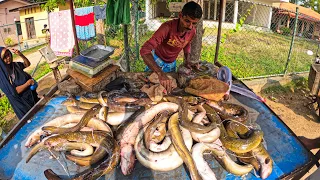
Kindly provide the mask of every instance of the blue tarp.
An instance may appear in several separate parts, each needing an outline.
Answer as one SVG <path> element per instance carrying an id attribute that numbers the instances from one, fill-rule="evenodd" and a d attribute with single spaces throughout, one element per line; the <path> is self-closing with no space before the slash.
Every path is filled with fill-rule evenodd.
<path id="1" fill-rule="evenodd" d="M 73 175 L 83 170 L 69 161 L 65 160 L 64 156 L 60 155 L 59 161 L 49 158 L 51 154 L 47 151 L 40 152 L 30 160 L 28 164 L 25 163 L 25 159 L 31 149 L 24 147 L 26 139 L 30 133 L 46 122 L 56 117 L 67 114 L 66 108 L 60 104 L 67 97 L 57 97 L 50 100 L 45 107 L 35 114 L 34 118 L 20 129 L 13 139 L 10 140 L 7 145 L 0 150 L 0 179 L 37 179 L 41 180 L 45 179 L 43 171 L 49 168 L 64 178 L 68 178 L 66 171 Z M 249 109 L 250 122 L 256 121 L 264 133 L 264 139 L 269 153 L 274 161 L 274 166 L 272 174 L 268 179 L 275 179 L 280 177 L 302 167 L 312 160 L 307 151 L 289 130 L 268 108 L 265 104 L 236 94 L 232 94 L 234 102 L 240 103 Z M 119 167 L 111 174 L 106 178 L 111 179 L 179 179 L 183 180 L 190 179 L 184 165 L 175 170 L 167 172 L 159 172 L 153 171 L 144 167 L 136 160 L 135 168 L 131 176 L 123 176 Z M 243 179 L 227 172 L 214 160 L 209 161 L 218 179 Z M 244 178 L 249 179 L 261 179 L 254 176 L 253 171 Z M 62 167 L 64 166 L 66 170 Z"/>

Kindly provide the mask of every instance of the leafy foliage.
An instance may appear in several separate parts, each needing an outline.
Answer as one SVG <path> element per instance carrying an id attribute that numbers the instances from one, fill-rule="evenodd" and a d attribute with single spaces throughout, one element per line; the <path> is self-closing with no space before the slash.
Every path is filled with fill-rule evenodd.
<path id="1" fill-rule="evenodd" d="M 238 24 L 237 22 L 235 28 L 230 30 L 229 32 L 222 34 L 221 39 L 221 43 L 224 43 L 229 35 L 233 33 L 239 32 L 241 28 L 245 22 L 247 18 L 251 13 L 251 11 L 255 6 L 255 4 L 252 4 L 247 10 L 246 14 L 242 15 L 241 18 L 240 17 Z"/>
<path id="2" fill-rule="evenodd" d="M 74 6 L 77 8 L 81 7 L 85 7 L 94 5 L 105 4 L 106 0 L 94 0 L 96 1 L 88 0 L 74 0 Z M 60 6 L 58 5 L 64 5 L 66 4 L 66 0 L 49 0 L 45 2 L 47 3 L 41 6 L 49 12 L 53 11 L 56 8 Z M 36 2 L 43 2 L 43 0 L 33 0 Z"/>
<path id="3" fill-rule="evenodd" d="M 10 112 L 13 112 L 13 110 L 10 103 L 9 102 L 8 98 L 4 96 L 5 97 L 1 97 L 0 100 L 0 127 L 2 127 L 2 128 L 7 124 L 7 120 L 5 119 L 6 115 Z"/>
<path id="4" fill-rule="evenodd" d="M 290 3 L 297 4 L 307 8 L 310 8 L 315 11 L 319 13 L 320 13 L 320 0 L 289 0 Z"/>
<path id="5" fill-rule="evenodd" d="M 291 29 L 287 27 L 281 27 L 280 30 L 281 31 L 283 35 L 290 35 L 291 33 Z"/>
<path id="6" fill-rule="evenodd" d="M 8 37 L 4 40 L 6 41 L 4 42 L 6 46 L 10 46 L 14 45 L 14 40 L 13 42 L 12 38 Z"/>

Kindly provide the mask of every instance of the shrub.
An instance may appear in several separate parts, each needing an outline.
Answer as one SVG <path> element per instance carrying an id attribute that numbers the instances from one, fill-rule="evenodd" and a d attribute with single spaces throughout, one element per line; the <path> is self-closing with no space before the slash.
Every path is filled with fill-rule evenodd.
<path id="1" fill-rule="evenodd" d="M 283 35 L 290 35 L 291 33 L 291 29 L 287 27 L 281 27 L 280 29 Z"/>
<path id="2" fill-rule="evenodd" d="M 4 42 L 6 46 L 10 46 L 14 45 L 14 40 L 13 42 L 12 38 L 8 37 L 4 40 L 6 41 Z"/>

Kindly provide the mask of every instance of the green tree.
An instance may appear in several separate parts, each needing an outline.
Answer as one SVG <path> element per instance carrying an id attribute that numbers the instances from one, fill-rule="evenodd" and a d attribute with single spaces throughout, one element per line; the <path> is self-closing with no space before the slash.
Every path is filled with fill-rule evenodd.
<path id="1" fill-rule="evenodd" d="M 320 13 L 320 0 L 300 0 L 299 3 L 301 6 L 308 8 L 310 8 L 315 11 L 319 13 Z"/>
<path id="2" fill-rule="evenodd" d="M 107 0 L 93 0 L 95 1 L 89 0 L 74 0 L 74 4 L 75 8 L 90 6 L 95 5 L 101 4 L 105 4 Z M 46 3 L 41 7 L 43 8 L 50 12 L 54 10 L 54 8 L 57 8 L 59 4 L 60 5 L 65 5 L 66 3 L 66 1 L 64 0 L 47 0 Z M 32 2 L 43 2 L 43 0 L 32 0 Z"/>

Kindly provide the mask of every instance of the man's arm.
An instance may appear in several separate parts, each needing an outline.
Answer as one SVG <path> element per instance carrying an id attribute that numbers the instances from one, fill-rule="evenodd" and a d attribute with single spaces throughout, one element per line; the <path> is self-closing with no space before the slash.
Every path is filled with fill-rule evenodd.
<path id="1" fill-rule="evenodd" d="M 27 57 L 24 56 L 19 50 L 15 49 L 11 49 L 13 53 L 19 56 L 23 59 L 24 63 L 23 61 L 25 67 L 29 67 L 31 64 Z"/>
<path id="2" fill-rule="evenodd" d="M 153 57 L 154 56 L 150 53 L 148 54 L 142 56 L 142 57 L 145 63 L 153 72 L 157 73 L 157 74 L 159 78 L 160 84 L 166 89 L 168 93 L 170 93 L 172 89 L 172 80 L 167 77 L 166 75 L 157 64 L 154 60 Z"/>
<path id="3" fill-rule="evenodd" d="M 141 47 L 140 52 L 141 56 L 145 63 L 153 72 L 157 73 L 161 85 L 163 85 L 165 89 L 169 92 L 171 92 L 172 88 L 172 82 L 165 74 L 157 64 L 154 60 L 153 56 L 151 53 L 152 50 L 156 49 L 163 41 L 168 35 L 170 30 L 170 27 L 166 24 L 162 24 L 159 28 L 148 41 L 146 41 L 144 45 Z"/>

